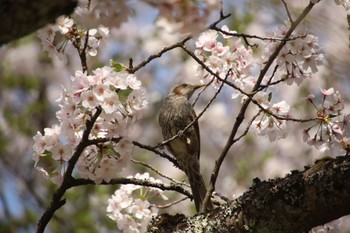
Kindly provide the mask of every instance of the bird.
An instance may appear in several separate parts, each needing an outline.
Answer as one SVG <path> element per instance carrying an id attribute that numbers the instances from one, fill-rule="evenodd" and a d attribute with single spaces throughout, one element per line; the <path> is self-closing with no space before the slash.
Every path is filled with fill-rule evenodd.
<path id="1" fill-rule="evenodd" d="M 184 129 L 196 119 L 196 114 L 189 100 L 195 91 L 196 90 L 205 85 L 196 85 L 185 83 L 181 83 L 172 87 L 168 95 L 165 99 L 159 111 L 159 122 L 162 132 L 163 139 L 167 140 L 178 134 L 179 136 L 165 144 L 168 149 L 177 160 L 179 168 L 184 171 L 188 178 L 190 185 L 197 213 L 201 210 L 203 201 L 207 191 L 200 169 L 200 135 L 198 121 L 194 122 L 185 132 Z M 212 203 L 209 199 L 206 210 L 214 209 Z"/>

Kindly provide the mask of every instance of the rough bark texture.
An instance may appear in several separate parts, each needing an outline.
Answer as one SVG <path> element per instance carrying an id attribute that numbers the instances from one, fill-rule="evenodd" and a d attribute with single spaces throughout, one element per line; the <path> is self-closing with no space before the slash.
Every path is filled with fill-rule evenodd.
<path id="1" fill-rule="evenodd" d="M 266 181 L 260 181 L 257 177 L 253 182 L 252 187 L 240 197 L 234 201 L 208 212 L 191 217 L 180 215 L 173 216 L 167 215 L 161 215 L 154 219 L 149 227 L 148 232 L 256 232 L 277 233 L 275 232 L 291 233 L 306 232 L 312 228 L 321 225 L 350 213 L 350 156 L 342 156 L 335 159 L 328 158 L 320 160 L 310 167 L 305 167 L 305 171 L 293 171 L 284 178 L 280 178 Z"/>
<path id="2" fill-rule="evenodd" d="M 0 45 L 4 44 L 24 36 L 50 23 L 54 22 L 57 17 L 61 15 L 68 15 L 72 13 L 77 4 L 77 0 L 57 0 L 59 1 L 51 0 L 0 0 L 0 16 L 1 14 L 0 27 L 1 31 L 0 38 Z"/>

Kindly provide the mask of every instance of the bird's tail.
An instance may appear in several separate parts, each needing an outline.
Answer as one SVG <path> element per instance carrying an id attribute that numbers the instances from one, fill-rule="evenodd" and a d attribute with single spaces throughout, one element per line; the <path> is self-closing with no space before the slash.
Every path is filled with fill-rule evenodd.
<path id="1" fill-rule="evenodd" d="M 202 206 L 207 190 L 202 176 L 199 169 L 200 168 L 196 169 L 193 167 L 191 169 L 190 167 L 188 174 L 187 174 L 191 188 L 197 212 L 199 212 Z M 209 200 L 207 204 L 206 209 L 207 210 L 213 209 L 213 205 L 210 199 Z"/>

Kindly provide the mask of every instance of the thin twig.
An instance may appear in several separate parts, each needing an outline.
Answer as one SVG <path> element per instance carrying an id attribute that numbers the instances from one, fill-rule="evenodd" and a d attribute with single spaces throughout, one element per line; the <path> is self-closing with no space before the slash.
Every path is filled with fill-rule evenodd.
<path id="1" fill-rule="evenodd" d="M 164 152 L 162 151 L 157 150 L 157 148 L 158 146 L 145 145 L 136 141 L 131 142 L 136 146 L 143 149 L 148 150 L 155 153 L 156 154 L 168 160 L 174 164 L 178 169 L 179 167 L 177 160 L 172 157 Z"/>
<path id="2" fill-rule="evenodd" d="M 133 145 L 134 145 L 138 147 L 152 152 L 168 160 L 173 163 L 175 167 L 179 167 L 177 162 L 176 159 L 175 159 L 169 155 L 161 151 L 157 150 L 157 146 L 154 146 L 146 145 L 136 141 L 132 141 Z M 101 138 L 89 139 L 87 143 L 87 145 L 97 145 L 100 143 L 104 143 L 110 141 L 112 141 L 118 143 L 122 138 L 123 137 L 118 137 L 116 138 Z"/>
<path id="3" fill-rule="evenodd" d="M 277 65 L 275 65 L 274 69 L 266 85 L 265 84 L 266 87 L 271 86 L 272 79 L 273 79 L 277 71 L 279 66 Z"/>
<path id="4" fill-rule="evenodd" d="M 220 1 L 220 18 L 224 18 L 223 5 L 223 1 L 221 0 Z"/>
<path id="5" fill-rule="evenodd" d="M 257 106 L 258 106 L 261 111 L 264 112 L 269 115 L 274 117 L 275 118 L 279 120 L 293 121 L 294 122 L 304 123 L 316 120 L 316 118 L 302 119 L 292 118 L 288 116 L 284 116 L 278 115 L 272 112 L 268 109 L 264 108 L 258 101 L 252 98 L 250 98 L 251 101 Z"/>
<path id="6" fill-rule="evenodd" d="M 221 22 L 225 19 L 230 17 L 231 15 L 231 13 L 226 14 L 226 16 L 223 12 L 223 9 L 221 9 L 220 12 L 220 16 L 218 20 L 214 22 L 210 25 L 209 25 L 208 29 L 212 29 L 210 28 L 215 27 Z"/>
<path id="7" fill-rule="evenodd" d="M 265 84 L 261 84 L 259 89 L 257 90 L 260 91 L 267 88 L 268 87 L 274 86 L 278 85 L 278 84 L 283 82 L 286 81 L 287 78 L 284 77 L 276 81 L 272 82 L 269 83 L 264 85 Z"/>
<path id="8" fill-rule="evenodd" d="M 129 65 L 129 68 L 126 70 L 130 73 L 134 73 L 155 59 L 160 57 L 165 53 L 173 49 L 183 46 L 186 42 L 192 38 L 192 35 L 188 35 L 190 36 L 187 36 L 180 41 L 176 43 L 164 48 L 157 53 L 149 56 L 149 57 L 137 65 L 138 66 L 133 67 Z M 212 24 L 207 28 L 216 27 L 216 25 L 225 19 L 231 16 L 231 14 L 224 15 L 221 11 L 220 18 Z"/>
<path id="9" fill-rule="evenodd" d="M 79 48 L 78 51 L 81 62 L 82 67 L 82 71 L 84 72 L 88 72 L 88 69 L 86 55 L 86 51 L 88 47 L 89 33 L 89 28 L 86 32 L 85 38 L 85 42 L 82 49 Z"/>
<path id="10" fill-rule="evenodd" d="M 218 197 L 226 202 L 229 202 L 230 200 L 230 199 L 223 195 L 217 192 L 213 192 L 213 195 Z"/>
<path id="11" fill-rule="evenodd" d="M 132 162 L 136 164 L 142 165 L 142 166 L 146 167 L 154 172 L 160 176 L 180 186 L 183 186 L 181 185 L 188 187 L 189 187 L 191 186 L 183 182 L 177 181 L 168 176 L 167 176 L 156 169 L 150 165 L 141 161 L 133 159 L 131 159 Z"/>
<path id="12" fill-rule="evenodd" d="M 191 36 L 184 37 L 181 41 L 164 48 L 157 53 L 155 54 L 150 55 L 149 57 L 136 66 L 132 67 L 128 66 L 130 67 L 126 70 L 130 73 L 134 73 L 140 69 L 145 66 L 153 60 L 160 57 L 165 53 L 175 48 L 181 47 L 184 43 L 192 38 Z"/>
<path id="13" fill-rule="evenodd" d="M 263 41 L 280 42 L 285 42 L 295 40 L 300 38 L 304 38 L 307 36 L 305 35 L 301 35 L 288 38 L 280 38 L 268 37 L 264 37 L 242 33 L 235 33 L 222 30 L 222 29 L 215 26 L 214 26 L 210 28 L 223 34 L 228 36 L 241 37 L 246 40 L 246 39 L 258 39 Z M 248 41 L 244 41 L 246 42 Z"/>
<path id="14" fill-rule="evenodd" d="M 291 24 L 293 24 L 294 21 L 293 20 L 291 15 L 287 4 L 285 0 L 281 0 L 284 6 L 287 13 L 287 15 Z"/>
<path id="15" fill-rule="evenodd" d="M 214 80 L 215 79 L 211 79 L 205 86 L 197 95 L 192 104 L 192 107 L 195 106 L 196 103 L 201 95 L 210 85 Z M 205 78 L 209 75 L 207 74 L 203 77 Z"/>
<path id="16" fill-rule="evenodd" d="M 101 143 L 109 142 L 111 141 L 117 143 L 123 138 L 121 137 L 117 137 L 115 138 L 101 138 L 89 139 L 87 142 L 87 144 L 92 145 L 97 145 Z"/>
<path id="17" fill-rule="evenodd" d="M 99 184 L 103 185 L 107 185 L 126 184 L 131 184 L 143 186 L 150 187 L 158 188 L 164 191 L 166 190 L 169 191 L 175 191 L 184 195 L 192 199 L 192 196 L 190 192 L 189 192 L 181 186 L 173 184 L 172 183 L 168 185 L 162 183 L 152 182 L 146 179 L 140 180 L 142 179 L 119 177 L 121 178 L 116 178 L 111 180 L 108 182 L 103 181 L 103 182 Z M 73 187 L 90 184 L 91 185 L 98 185 L 92 180 L 85 179 L 79 178 L 81 179 L 76 179 L 72 178 L 69 188 Z"/>
<path id="18" fill-rule="evenodd" d="M 233 140 L 233 143 L 235 143 L 245 136 L 248 133 L 251 126 L 255 119 L 260 115 L 261 111 L 259 111 L 256 115 L 255 114 L 249 122 L 246 128 L 242 134 L 238 137 Z"/>
<path id="19" fill-rule="evenodd" d="M 129 70 L 133 70 L 134 69 L 133 66 L 133 59 L 131 58 L 129 58 L 129 67 L 128 68 Z"/>
<path id="20" fill-rule="evenodd" d="M 168 208 L 181 202 L 186 200 L 187 199 L 189 198 L 187 197 L 185 197 L 183 198 L 168 204 L 164 205 L 158 205 L 152 204 L 151 206 L 155 207 L 159 209 L 163 209 Z"/>

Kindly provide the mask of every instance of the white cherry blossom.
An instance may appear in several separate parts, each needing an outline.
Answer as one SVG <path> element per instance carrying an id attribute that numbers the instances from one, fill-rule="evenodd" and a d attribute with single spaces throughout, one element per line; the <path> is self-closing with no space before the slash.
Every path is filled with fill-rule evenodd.
<path id="1" fill-rule="evenodd" d="M 158 213 L 158 209 L 152 206 L 148 199 L 155 196 L 160 197 L 164 196 L 163 191 L 157 188 L 145 187 L 138 185 L 130 184 L 122 185 L 109 199 L 107 209 L 107 216 L 111 219 L 117 222 L 119 230 L 126 232 L 145 232 L 147 226 L 153 217 Z M 161 183 L 161 181 L 157 180 L 152 177 L 147 173 L 142 174 L 138 173 L 134 176 L 130 176 L 127 178 L 133 179 L 133 178 L 150 182 L 155 183 Z M 165 200 L 167 198 L 162 198 Z"/>
<path id="2" fill-rule="evenodd" d="M 133 149 L 133 145 L 128 138 L 127 125 L 141 117 L 143 109 L 145 109 L 147 105 L 146 95 L 141 83 L 134 74 L 128 74 L 126 71 L 116 72 L 110 67 L 102 67 L 93 71 L 91 76 L 78 70 L 72 78 L 72 83 L 71 90 L 67 90 L 63 88 L 61 95 L 58 101 L 60 109 L 55 113 L 60 124 L 45 129 L 43 134 L 39 132 L 34 136 L 33 158 L 37 167 L 40 163 L 41 159 L 45 156 L 52 159 L 57 162 L 57 168 L 51 171 L 47 171 L 51 178 L 56 177 L 59 181 L 64 164 L 70 159 L 74 152 L 76 147 L 82 139 L 83 132 L 86 128 L 86 123 L 100 108 L 101 112 L 97 118 L 92 128 L 89 136 L 89 140 L 105 138 L 106 142 L 100 143 L 98 147 L 94 146 L 87 147 L 79 158 L 77 167 L 78 173 L 81 177 L 94 180 L 97 184 L 103 181 L 109 182 L 119 172 L 129 165 L 131 154 Z M 120 141 L 110 141 L 106 139 L 112 138 L 120 138 L 123 137 Z"/>

